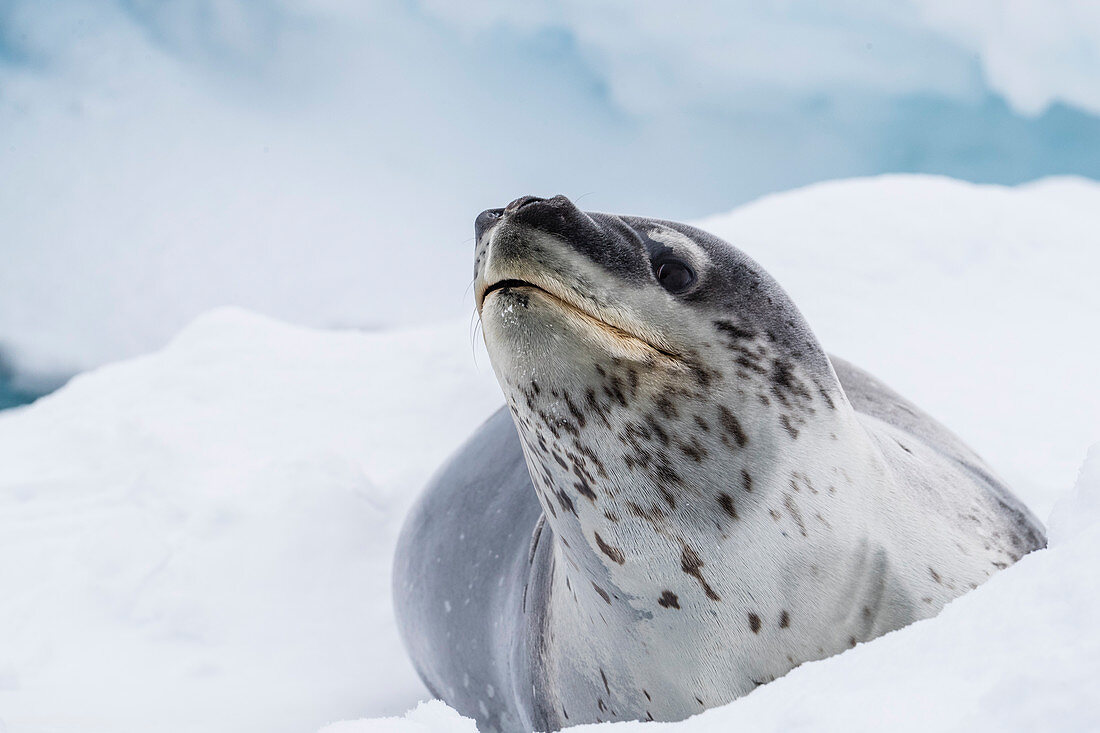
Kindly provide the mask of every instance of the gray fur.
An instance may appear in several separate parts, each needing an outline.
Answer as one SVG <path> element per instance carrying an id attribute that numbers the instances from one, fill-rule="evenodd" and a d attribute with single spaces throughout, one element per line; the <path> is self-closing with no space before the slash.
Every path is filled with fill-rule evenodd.
<path id="1" fill-rule="evenodd" d="M 936 612 L 949 601 L 1045 542 L 1041 526 L 981 460 L 951 433 L 866 373 L 825 353 L 788 297 L 758 265 L 726 242 L 682 224 L 581 212 L 565 199 L 525 198 L 478 218 L 475 264 L 478 302 L 490 357 L 508 402 L 441 468 L 410 514 L 398 545 L 394 582 L 399 624 L 413 661 L 430 690 L 489 731 L 551 730 L 585 722 L 634 719 L 676 720 L 735 698 L 809 660 L 825 657 Z M 668 292 L 656 280 L 657 264 L 670 256 L 690 264 L 698 280 L 684 292 Z"/>

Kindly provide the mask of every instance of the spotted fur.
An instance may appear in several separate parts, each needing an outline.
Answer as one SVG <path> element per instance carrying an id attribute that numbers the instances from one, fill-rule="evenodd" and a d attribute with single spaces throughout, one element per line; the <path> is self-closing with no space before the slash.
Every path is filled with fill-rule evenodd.
<path id="1" fill-rule="evenodd" d="M 430 486 L 403 531 L 395 573 L 395 591 L 404 637 L 420 673 L 434 693 L 477 720 L 482 730 L 551 730 L 586 721 L 679 719 L 744 694 L 809 660 L 825 657 L 926 616 L 1044 542 L 1042 528 L 974 454 L 939 425 L 866 374 L 825 354 L 793 304 L 768 275 L 740 251 L 701 231 L 670 222 L 582 213 L 566 199 L 524 199 L 478 218 L 475 288 L 487 346 L 508 407 L 466 445 Z M 672 257 L 689 265 L 697 279 L 685 292 L 671 293 L 656 280 L 654 263 Z"/>

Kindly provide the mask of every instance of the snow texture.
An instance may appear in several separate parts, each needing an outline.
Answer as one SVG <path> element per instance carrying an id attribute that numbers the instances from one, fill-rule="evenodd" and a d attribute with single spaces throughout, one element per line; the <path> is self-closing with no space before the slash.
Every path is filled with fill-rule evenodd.
<path id="1" fill-rule="evenodd" d="M 473 723 L 436 702 L 394 719 L 426 696 L 399 644 L 392 615 L 389 574 L 393 542 L 405 510 L 436 467 L 502 400 L 468 322 L 384 332 L 310 331 L 232 308 L 203 315 L 158 353 L 96 369 L 32 405 L 0 413 L 0 728 L 6 733 L 95 732 L 312 733 L 473 731 Z M 1077 473 L 1089 445 L 1100 441 L 1100 390 L 1096 381 L 1100 203 L 1100 183 L 1059 178 L 1016 188 L 974 185 L 940 178 L 906 176 L 835 182 L 768 198 L 703 223 L 757 257 L 792 293 L 827 348 L 875 372 L 975 445 L 1042 517 L 1051 516 L 1051 548 L 1031 555 L 932 619 L 796 671 L 740 700 L 674 727 L 689 730 L 1096 730 L 1100 716 L 1093 694 L 1100 677 L 1100 594 L 1094 564 L 1100 553 L 1100 446 Z"/>
<path id="2" fill-rule="evenodd" d="M 402 712 L 425 695 L 398 640 L 391 607 L 389 578 L 393 544 L 406 507 L 434 469 L 501 401 L 484 356 L 475 369 L 468 324 L 383 334 L 308 332 L 236 310 L 220 310 L 200 318 L 161 352 L 79 376 L 56 394 L 0 415 L 0 719 L 10 733 L 60 730 L 123 731 L 309 731 L 341 717 Z"/>
<path id="3" fill-rule="evenodd" d="M 883 4 L 837 0 L 687 2 L 547 0 L 541 3 L 307 0 L 2 0 L 0 17 L 0 352 L 20 377 L 51 384 L 74 372 L 159 348 L 199 313 L 231 304 L 311 327 L 392 325 L 445 319 L 465 303 L 473 215 L 526 193 L 570 195 L 586 208 L 683 220 L 721 211 L 764 194 L 827 179 L 897 171 L 940 173 L 982 182 L 1015 183 L 1064 172 L 1100 178 L 1100 4 L 1083 0 L 904 0 Z M 411 276 L 431 295 L 401 298 Z"/>

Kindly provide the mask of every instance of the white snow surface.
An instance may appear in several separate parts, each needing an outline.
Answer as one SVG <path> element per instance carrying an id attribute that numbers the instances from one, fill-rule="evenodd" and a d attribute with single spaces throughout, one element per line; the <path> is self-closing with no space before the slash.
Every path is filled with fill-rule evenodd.
<path id="1" fill-rule="evenodd" d="M 0 413 L 0 730 L 10 733 L 61 731 L 250 732 L 473 731 L 475 725 L 437 701 L 395 719 L 426 696 L 401 648 L 392 616 L 389 573 L 393 542 L 405 511 L 435 467 L 502 401 L 483 352 L 465 319 L 410 331 L 310 331 L 231 308 L 203 315 L 158 353 L 99 368 L 29 407 Z M 1051 547 L 1028 557 L 932 619 L 796 671 L 741 700 L 675 726 L 687 730 L 1094 730 L 1100 727 L 1100 705 L 1091 698 L 1100 678 L 1100 447 L 1087 448 L 1100 440 L 1100 386 L 1097 382 L 1100 249 L 1100 183 L 1058 178 L 1016 188 L 970 185 L 942 178 L 894 176 L 828 183 L 768 198 L 702 223 L 755 256 L 791 293 L 828 349 L 871 370 L 962 435 L 999 470 L 1040 517 L 1051 516 Z"/>
<path id="2" fill-rule="evenodd" d="M 475 369 L 468 323 L 392 333 L 321 333 L 287 326 L 238 310 L 220 310 L 198 319 L 161 352 L 87 373 L 33 406 L 0 414 L 0 718 L 8 731 L 212 731 L 272 733 L 312 730 L 337 718 L 402 712 L 426 695 L 396 637 L 389 582 L 393 543 L 405 510 L 432 471 L 502 401 L 484 356 Z"/>

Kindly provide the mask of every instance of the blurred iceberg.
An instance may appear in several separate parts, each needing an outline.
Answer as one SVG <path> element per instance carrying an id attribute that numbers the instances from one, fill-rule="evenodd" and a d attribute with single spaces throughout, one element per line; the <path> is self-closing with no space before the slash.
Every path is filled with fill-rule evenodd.
<path id="1" fill-rule="evenodd" d="M 688 219 L 723 210 L 762 194 L 825 179 L 897 171 L 940 173 L 979 182 L 1015 183 L 1057 172 L 1100 178 L 1100 7 L 1075 2 L 919 0 L 874 7 L 849 1 L 760 3 L 538 2 L 343 1 L 153 0 L 0 0 L 0 346 L 17 374 L 72 372 L 155 348 L 202 310 L 229 303 L 308 325 L 376 326 L 450 316 L 466 309 L 473 214 L 523 193 L 566 193 L 588 208 Z"/>

